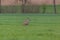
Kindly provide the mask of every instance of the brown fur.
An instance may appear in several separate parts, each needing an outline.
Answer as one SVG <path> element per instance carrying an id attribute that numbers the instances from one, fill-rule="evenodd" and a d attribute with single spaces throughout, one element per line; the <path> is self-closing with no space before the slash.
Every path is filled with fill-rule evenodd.
<path id="1" fill-rule="evenodd" d="M 27 18 L 28 19 L 24 20 L 23 24 L 25 25 L 29 25 L 29 19 Z"/>

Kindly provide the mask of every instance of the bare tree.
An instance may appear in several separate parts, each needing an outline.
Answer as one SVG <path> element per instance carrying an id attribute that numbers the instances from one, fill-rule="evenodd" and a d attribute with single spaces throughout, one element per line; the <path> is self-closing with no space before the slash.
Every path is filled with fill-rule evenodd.
<path id="1" fill-rule="evenodd" d="M 31 4 L 31 0 L 18 0 L 22 2 L 22 5 L 26 5 L 26 4 L 30 5 Z"/>
<path id="2" fill-rule="evenodd" d="M 18 0 L 22 2 L 22 11 L 24 14 L 24 9 L 27 2 L 27 0 Z"/>
<path id="3" fill-rule="evenodd" d="M 55 0 L 53 0 L 54 10 L 55 15 L 56 13 L 56 4 Z"/>
<path id="4" fill-rule="evenodd" d="M 31 5 L 31 0 L 18 0 L 22 2 L 22 11 L 23 13 L 28 12 L 29 6 L 28 5 L 32 6 Z"/>
<path id="5" fill-rule="evenodd" d="M 1 12 L 1 0 L 0 1 L 0 14 Z"/>
<path id="6" fill-rule="evenodd" d="M 19 4 L 18 3 L 18 0 L 15 0 L 15 5 Z"/>

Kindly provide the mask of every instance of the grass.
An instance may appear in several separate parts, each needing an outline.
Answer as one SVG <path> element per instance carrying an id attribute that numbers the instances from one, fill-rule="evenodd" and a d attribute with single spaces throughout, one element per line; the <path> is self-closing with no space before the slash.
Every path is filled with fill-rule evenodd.
<path id="1" fill-rule="evenodd" d="M 0 40 L 60 40 L 60 15 L 53 15 L 55 14 L 51 15 L 47 15 L 35 14 L 30 15 L 32 14 L 0 14 Z M 23 21 L 26 17 L 30 17 L 31 19 L 30 24 L 28 26 L 24 26 L 22 25 Z"/>

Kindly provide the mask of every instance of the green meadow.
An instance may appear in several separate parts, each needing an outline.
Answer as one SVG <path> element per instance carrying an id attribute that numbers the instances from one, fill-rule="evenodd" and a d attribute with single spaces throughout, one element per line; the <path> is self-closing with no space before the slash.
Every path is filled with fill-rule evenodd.
<path id="1" fill-rule="evenodd" d="M 54 14 L 0 14 L 0 40 L 60 40 L 60 15 Z M 28 26 L 24 26 L 23 23 L 23 21 L 28 17 L 30 17 L 31 20 L 29 25 Z"/>

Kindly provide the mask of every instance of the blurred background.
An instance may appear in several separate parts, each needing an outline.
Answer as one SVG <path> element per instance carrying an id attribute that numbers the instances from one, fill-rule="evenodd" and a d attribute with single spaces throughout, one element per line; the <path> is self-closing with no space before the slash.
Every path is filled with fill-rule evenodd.
<path id="1" fill-rule="evenodd" d="M 0 0 L 0 40 L 60 40 L 60 0 Z M 23 23 L 24 21 L 28 16 L 31 20 L 29 24 L 30 25 L 24 26 Z"/>
<path id="2" fill-rule="evenodd" d="M 0 13 L 33 13 L 46 14 L 51 14 L 55 13 L 59 14 L 60 13 L 59 9 L 60 11 L 60 0 L 0 0 Z"/>

